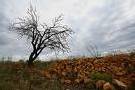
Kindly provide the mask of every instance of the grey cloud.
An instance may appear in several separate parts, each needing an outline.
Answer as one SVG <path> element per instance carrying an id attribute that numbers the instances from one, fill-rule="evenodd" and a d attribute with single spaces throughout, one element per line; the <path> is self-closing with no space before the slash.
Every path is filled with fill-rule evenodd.
<path id="1" fill-rule="evenodd" d="M 23 40 L 17 40 L 17 35 L 16 35 L 8 30 L 9 25 L 10 21 L 10 16 L 8 14 L 7 7 L 8 7 L 6 3 L 6 0 L 1 0 L 0 3 L 0 50 L 1 48 L 0 52 L 0 56 L 5 56 L 12 55 L 14 56 L 18 55 L 22 55 L 26 53 L 27 53 L 28 50 L 26 48 L 27 44 L 26 47 L 24 43 Z M 20 44 L 21 43 L 23 44 Z"/>
<path id="2" fill-rule="evenodd" d="M 110 0 L 112 1 L 108 3 L 102 7 L 94 9 L 93 11 L 96 10 L 96 13 L 94 13 L 100 17 L 97 21 L 93 23 L 88 23 L 90 22 L 84 23 L 87 22 L 83 20 L 89 20 L 91 12 L 86 15 L 83 19 L 79 21 L 79 20 L 75 23 L 78 23 L 76 26 L 76 27 L 80 28 L 79 32 L 77 29 L 76 34 L 78 35 L 74 36 L 75 40 L 73 48 L 75 52 L 73 53 L 76 54 L 83 55 L 84 53 L 86 54 L 90 53 L 84 48 L 88 47 L 89 44 L 93 45 L 93 44 L 97 46 L 100 52 L 101 52 L 118 49 L 130 49 L 135 48 L 135 45 L 133 45 L 135 40 L 135 34 L 134 36 L 135 30 L 135 25 L 129 22 L 133 22 L 134 23 L 135 21 L 130 20 L 130 18 L 128 18 L 128 14 L 126 17 L 125 13 L 129 10 L 125 11 L 123 5 L 128 2 L 124 2 L 121 0 Z M 135 17 L 135 16 L 131 18 L 134 19 Z M 81 23 L 80 25 L 79 23 L 80 21 Z M 132 25 L 132 30 L 131 28 Z"/>
<path id="3" fill-rule="evenodd" d="M 61 11 L 66 17 L 66 22 L 67 20 L 69 26 L 71 26 L 75 33 L 73 35 L 69 42 L 71 49 L 69 53 L 61 54 L 61 56 L 70 55 L 74 56 L 83 55 L 87 55 L 90 53 L 85 49 L 90 45 L 88 44 L 94 45 L 92 44 L 96 45 L 101 53 L 105 51 L 119 49 L 128 49 L 135 48 L 135 14 L 133 13 L 129 13 L 130 10 L 131 12 L 135 9 L 134 4 L 135 4 L 134 0 L 124 0 L 126 1 L 120 0 L 108 0 L 103 2 L 104 4 L 95 6 L 92 8 L 90 8 L 90 3 L 93 1 L 85 0 L 87 1 L 82 3 L 82 1 L 80 0 L 76 0 L 72 1 L 74 2 L 57 0 L 57 4 L 55 0 L 47 1 L 46 0 L 41 2 L 39 1 L 33 1 L 36 6 L 36 2 L 40 12 L 40 10 L 43 12 L 43 10 L 48 11 L 48 12 L 43 13 L 43 15 L 45 14 L 49 15 L 46 17 L 51 17 L 51 19 L 54 14 L 56 14 L 55 17 Z M 0 33 L 0 47 L 1 49 L 0 54 L 3 55 L 9 53 L 11 53 L 15 55 L 24 55 L 29 54 L 30 50 L 30 45 L 24 41 L 27 41 L 24 39 L 19 39 L 18 41 L 16 34 L 9 32 L 7 28 L 10 17 L 7 15 L 11 15 L 14 14 L 10 12 L 12 11 L 4 10 L 4 7 L 9 5 L 9 9 L 12 6 L 8 4 L 2 4 L 6 2 L 2 1 L 1 0 L 0 8 L 3 8 L 1 9 L 0 10 Z M 20 10 L 19 15 L 22 10 L 26 11 L 24 10 L 26 9 L 22 7 L 24 6 L 18 7 L 18 5 L 13 2 L 15 6 L 13 7 L 17 7 L 21 9 L 13 10 L 11 10 L 15 13 Z M 48 53 L 50 57 L 50 52 L 46 52 L 46 49 L 42 54 L 41 56 L 45 55 Z M 27 6 L 24 4 L 28 1 L 23 1 L 22 5 Z M 125 3 L 130 5 L 127 7 Z M 51 6 L 53 7 L 49 7 L 48 4 Z M 67 5 L 67 3 L 69 4 L 71 5 Z M 46 14 L 49 13 L 50 15 Z M 129 4 L 131 3 L 132 5 Z M 56 11 L 55 9 L 56 6 Z M 54 11 L 53 13 L 51 12 Z"/>

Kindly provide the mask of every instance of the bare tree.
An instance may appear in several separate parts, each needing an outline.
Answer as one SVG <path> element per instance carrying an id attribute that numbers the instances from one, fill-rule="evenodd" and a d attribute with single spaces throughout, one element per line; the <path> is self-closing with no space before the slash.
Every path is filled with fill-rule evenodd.
<path id="1" fill-rule="evenodd" d="M 99 55 L 98 49 L 96 45 L 91 45 L 89 44 L 86 48 L 89 53 L 95 58 L 98 59 Z"/>
<path id="2" fill-rule="evenodd" d="M 60 51 L 60 50 L 64 52 L 68 50 L 69 48 L 67 42 L 68 44 L 67 39 L 67 38 L 72 32 L 72 30 L 66 25 L 61 24 L 62 19 L 63 21 L 62 15 L 59 16 L 53 20 L 52 19 L 52 24 L 50 25 L 44 24 L 46 23 L 41 23 L 39 22 L 39 18 L 36 12 L 36 9 L 32 9 L 34 8 L 30 5 L 30 7 L 27 12 L 27 16 L 22 18 L 18 18 L 18 22 L 12 23 L 10 26 L 10 30 L 17 32 L 22 38 L 23 36 L 27 37 L 27 40 L 30 41 L 31 44 L 33 48 L 33 50 L 30 55 L 29 57 L 28 64 L 28 65 L 32 65 L 34 60 L 38 57 L 41 52 L 46 48 L 48 48 L 55 51 Z"/>

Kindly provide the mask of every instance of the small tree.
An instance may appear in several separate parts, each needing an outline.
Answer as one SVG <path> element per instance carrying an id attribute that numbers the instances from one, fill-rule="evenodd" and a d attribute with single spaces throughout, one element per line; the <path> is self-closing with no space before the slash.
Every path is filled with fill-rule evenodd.
<path id="1" fill-rule="evenodd" d="M 64 52 L 68 50 L 69 48 L 67 44 L 67 37 L 71 34 L 72 30 L 66 25 L 62 25 L 61 22 L 63 20 L 62 15 L 59 16 L 53 20 L 52 19 L 52 24 L 50 26 L 44 23 L 40 23 L 39 20 L 39 18 L 36 12 L 36 9 L 32 9 L 34 8 L 30 5 L 30 7 L 27 12 L 27 16 L 22 18 L 18 18 L 18 22 L 12 23 L 10 26 L 10 30 L 17 32 L 22 38 L 24 35 L 31 44 L 33 48 L 33 50 L 30 55 L 29 57 L 28 64 L 29 65 L 31 66 L 33 63 L 33 62 L 45 48 L 48 48 L 55 51 L 59 51 L 60 50 Z"/>
<path id="2" fill-rule="evenodd" d="M 95 58 L 97 59 L 99 56 L 99 54 L 98 49 L 96 45 L 92 45 L 88 44 L 88 46 L 86 48 L 89 53 Z"/>

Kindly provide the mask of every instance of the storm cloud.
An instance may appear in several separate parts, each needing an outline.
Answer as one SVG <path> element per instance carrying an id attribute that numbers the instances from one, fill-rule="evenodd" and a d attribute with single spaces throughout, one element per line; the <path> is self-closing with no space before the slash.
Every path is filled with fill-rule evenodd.
<path id="1" fill-rule="evenodd" d="M 69 53 L 61 53 L 57 56 L 78 56 L 89 55 L 89 53 L 86 48 L 90 45 L 95 45 L 97 46 L 100 53 L 104 53 L 102 52 L 117 50 L 117 49 L 124 50 L 134 49 L 135 47 L 135 1 L 133 0 L 124 0 L 126 1 L 120 0 L 83 0 L 85 1 L 79 0 L 71 0 L 73 1 L 67 0 L 24 0 L 20 2 L 19 0 L 9 1 L 11 0 L 0 0 L 0 32 L 1 30 L 0 37 L 0 50 L 1 48 L 0 54 L 1 56 L 5 55 L 20 56 L 24 56 L 29 54 L 31 50 L 30 47 L 29 43 L 24 39 L 18 39 L 18 36 L 14 33 L 9 31 L 8 29 L 9 23 L 14 21 L 17 17 L 22 17 L 26 15 L 27 8 L 29 7 L 30 2 L 36 7 L 41 21 L 44 21 L 48 23 L 55 17 L 62 13 L 63 15 L 64 13 L 64 23 L 71 27 L 74 32 L 71 39 L 69 41 L 70 49 Z M 53 56 L 52 52 L 48 52 L 44 51 L 41 56 L 45 58 L 47 53 L 49 58 Z"/>

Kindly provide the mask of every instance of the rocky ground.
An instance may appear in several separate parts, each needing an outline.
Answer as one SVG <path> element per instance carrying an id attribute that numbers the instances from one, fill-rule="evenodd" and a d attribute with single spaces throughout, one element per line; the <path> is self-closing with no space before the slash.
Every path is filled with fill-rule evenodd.
<path id="1" fill-rule="evenodd" d="M 93 58 L 83 58 L 68 60 L 68 59 L 57 61 L 51 65 L 50 64 L 49 68 L 44 70 L 44 76 L 49 79 L 56 78 L 60 80 L 60 82 L 66 85 L 68 85 L 67 86 L 68 90 L 73 90 L 73 87 L 68 87 L 68 86 L 72 85 L 85 84 L 91 83 L 95 83 L 96 87 L 101 90 L 129 90 L 131 85 L 134 80 L 135 82 L 135 55 L 124 54 L 120 54 L 118 55 L 109 55 L 105 57 Z M 86 90 L 84 89 L 77 89 L 80 90 Z"/>
<path id="2" fill-rule="evenodd" d="M 104 57 L 92 58 L 83 57 L 81 58 L 73 58 L 61 60 L 51 61 L 46 62 L 40 61 L 36 61 L 34 62 L 34 66 L 30 68 L 26 65 L 28 64 L 22 60 L 18 61 L 20 62 L 16 62 L 6 61 L 7 62 L 1 61 L 0 64 L 0 90 L 135 90 L 135 52 L 131 52 L 133 53 L 126 54 L 122 54 L 108 55 Z"/>

